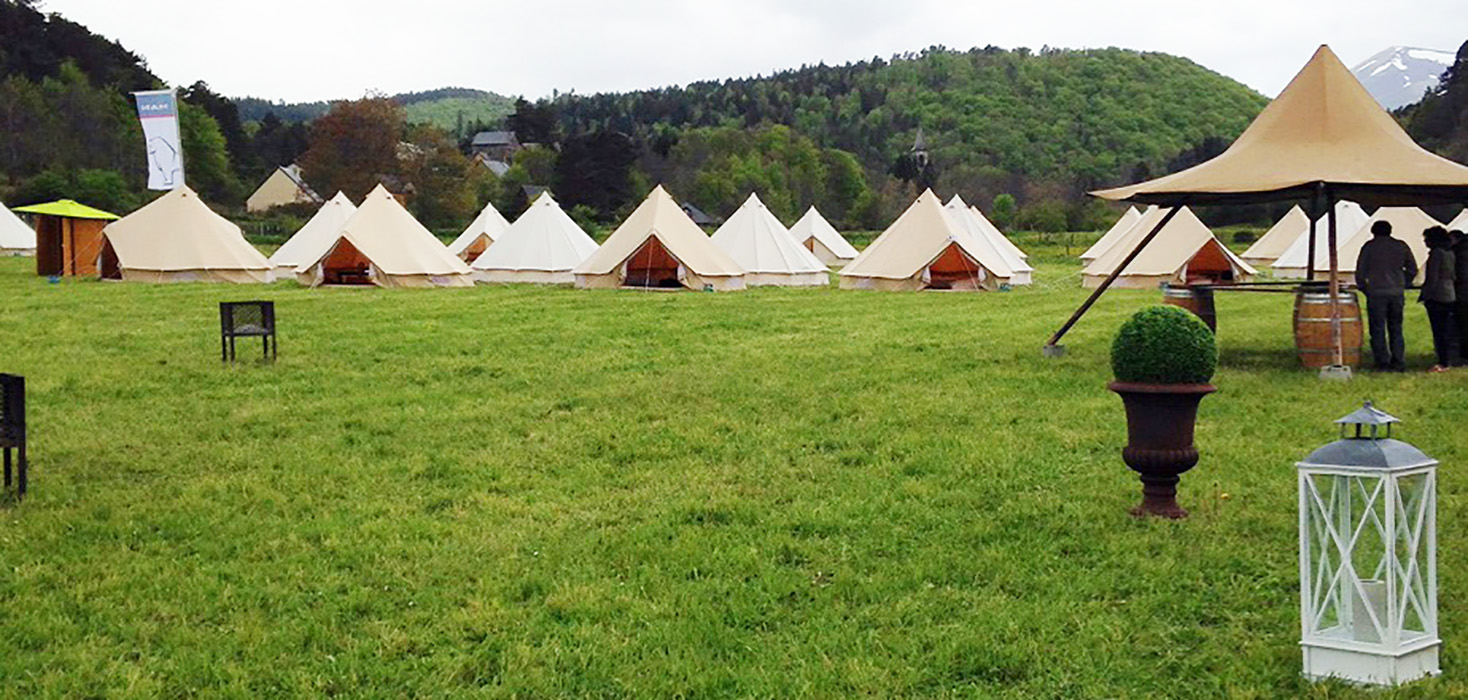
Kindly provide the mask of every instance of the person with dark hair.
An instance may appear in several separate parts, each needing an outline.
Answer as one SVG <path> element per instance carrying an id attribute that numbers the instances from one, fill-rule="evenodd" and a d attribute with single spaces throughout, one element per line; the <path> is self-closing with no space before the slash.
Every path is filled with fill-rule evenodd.
<path id="1" fill-rule="evenodd" d="M 1459 356 L 1457 324 L 1455 317 L 1456 307 L 1456 264 L 1449 234 L 1443 227 L 1435 226 L 1423 231 L 1424 241 L 1430 251 L 1425 266 L 1425 275 L 1419 299 L 1426 309 L 1431 327 L 1437 362 L 1429 371 L 1435 373 L 1448 371 L 1457 361 Z"/>
<path id="2" fill-rule="evenodd" d="M 1414 281 L 1418 271 L 1417 263 L 1409 246 L 1401 240 L 1392 237 L 1392 225 L 1386 221 L 1377 221 L 1371 227 L 1373 238 L 1364 244 L 1358 256 L 1355 277 L 1356 286 L 1366 295 L 1370 340 L 1375 368 L 1382 371 L 1405 371 L 1405 343 L 1403 335 L 1403 320 L 1406 288 Z"/>
<path id="3" fill-rule="evenodd" d="M 1459 346 L 1459 356 L 1455 365 L 1468 367 L 1468 236 L 1458 229 L 1449 233 L 1452 239 L 1455 259 L 1455 289 L 1456 295 L 1455 314 L 1458 331 Z"/>

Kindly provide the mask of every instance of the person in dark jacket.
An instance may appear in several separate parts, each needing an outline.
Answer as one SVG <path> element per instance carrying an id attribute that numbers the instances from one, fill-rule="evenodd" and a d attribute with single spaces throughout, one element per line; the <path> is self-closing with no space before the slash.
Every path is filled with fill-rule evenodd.
<path id="1" fill-rule="evenodd" d="M 1456 307 L 1456 262 L 1449 233 L 1442 227 L 1430 227 L 1423 232 L 1424 241 L 1429 250 L 1419 301 L 1424 305 L 1430 322 L 1437 362 L 1429 371 L 1434 373 L 1446 371 L 1457 362 L 1459 354 L 1457 325 L 1455 317 Z"/>
<path id="2" fill-rule="evenodd" d="M 1406 289 L 1414 280 L 1418 271 L 1417 263 L 1408 244 L 1393 237 L 1391 223 L 1377 220 L 1372 226 L 1373 238 L 1364 244 L 1358 256 L 1355 275 L 1356 285 L 1366 296 L 1371 348 L 1376 369 L 1386 371 L 1405 371 L 1405 344 L 1402 331 Z"/>
<path id="3" fill-rule="evenodd" d="M 1455 313 L 1458 330 L 1459 348 L 1459 356 L 1456 365 L 1468 367 L 1468 236 L 1461 231 L 1455 230 L 1449 233 L 1453 239 L 1456 268 L 1456 296 Z"/>

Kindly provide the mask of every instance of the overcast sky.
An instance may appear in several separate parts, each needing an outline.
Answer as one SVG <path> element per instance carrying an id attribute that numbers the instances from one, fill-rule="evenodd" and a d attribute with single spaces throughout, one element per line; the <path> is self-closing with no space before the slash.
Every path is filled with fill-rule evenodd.
<path id="1" fill-rule="evenodd" d="M 42 10 L 60 13 L 144 57 L 154 72 L 173 85 L 186 85 L 202 78 L 221 94 L 301 101 L 359 97 L 371 90 L 391 94 L 457 85 L 535 98 L 557 91 L 587 93 L 677 85 L 703 79 L 747 76 L 821 62 L 836 64 L 941 45 L 963 49 L 976 46 L 1089 48 L 1114 46 L 1182 55 L 1273 97 L 1321 43 L 1328 43 L 1351 67 L 1387 46 L 1404 45 L 1455 51 L 1468 37 L 1468 0 L 1229 0 L 1007 1 L 913 0 L 551 0 L 511 2 L 474 0 L 275 0 L 44 0 Z"/>

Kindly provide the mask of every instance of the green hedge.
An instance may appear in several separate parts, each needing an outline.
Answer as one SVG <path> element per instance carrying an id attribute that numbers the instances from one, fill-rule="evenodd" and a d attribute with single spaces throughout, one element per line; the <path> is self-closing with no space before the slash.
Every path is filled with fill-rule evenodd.
<path id="1" fill-rule="evenodd" d="M 1125 382 L 1168 384 L 1206 383 L 1211 380 L 1217 365 L 1217 349 L 1214 335 L 1198 316 L 1176 306 L 1154 306 L 1138 312 L 1123 324 L 1113 342 L 1111 358 L 1114 375 L 1117 380 Z"/>

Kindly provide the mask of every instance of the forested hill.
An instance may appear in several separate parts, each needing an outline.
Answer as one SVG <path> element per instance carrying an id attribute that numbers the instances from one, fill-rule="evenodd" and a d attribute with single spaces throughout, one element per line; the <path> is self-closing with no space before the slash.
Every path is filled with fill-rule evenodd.
<path id="1" fill-rule="evenodd" d="M 163 84 L 148 70 L 140 57 L 115 42 L 93 34 L 85 27 L 57 15 L 45 15 L 35 7 L 40 4 L 34 0 L 9 0 L 0 4 L 0 77 L 22 77 L 32 82 L 59 77 L 64 64 L 70 63 L 86 75 L 94 87 L 131 91 L 153 89 Z"/>
<path id="2" fill-rule="evenodd" d="M 456 137 L 476 125 L 496 125 L 514 111 L 513 99 L 487 91 L 464 88 L 450 87 L 433 90 L 393 95 L 390 99 L 404 107 L 409 123 L 427 123 L 455 132 Z M 312 122 L 329 111 L 332 102 L 326 101 L 299 103 L 274 102 L 254 97 L 233 99 L 242 122 L 261 122 L 271 113 L 284 124 Z"/>
<path id="3" fill-rule="evenodd" d="M 181 89 L 180 120 L 191 185 L 212 203 L 233 208 L 278 165 L 300 163 L 317 190 L 361 189 L 370 183 L 340 182 L 333 174 L 366 172 L 415 185 L 414 213 L 435 226 L 461 223 L 489 198 L 506 211 L 523 210 L 525 185 L 551 185 L 564 205 L 605 222 L 617 221 L 658 181 L 707 212 L 728 213 L 754 191 L 780 216 L 792 219 L 814 204 L 841 226 L 883 228 L 928 185 L 991 209 L 1003 197 L 1004 225 L 1049 231 L 1094 229 L 1110 218 L 1104 206 L 1083 196 L 1087 189 L 1138 179 L 1195 163 L 1222 150 L 1266 104 L 1266 98 L 1231 80 L 1176 56 L 1121 50 L 935 49 L 839 66 L 809 66 L 764 77 L 701 82 L 682 87 L 605 95 L 560 95 L 533 103 L 460 88 L 341 102 L 289 105 L 217 95 L 203 80 Z M 43 15 L 30 0 L 0 0 L 0 198 L 23 204 L 66 195 L 123 212 L 146 200 L 140 130 L 127 92 L 161 85 L 139 56 L 56 15 Z M 514 129 L 525 147 L 500 177 L 472 164 L 465 152 L 467 135 L 479 128 Z M 367 131 L 344 129 L 353 113 L 374 116 Z M 910 154 L 920 129 L 928 147 L 922 157 Z"/>
<path id="4" fill-rule="evenodd" d="M 684 87 L 619 94 L 565 95 L 553 102 L 562 125 L 570 134 L 608 128 L 624 131 L 667 153 L 681 128 L 783 124 L 820 145 L 853 152 L 871 173 L 887 169 L 912 146 L 921 125 L 931 152 L 940 189 L 987 197 L 1003 192 L 1070 199 L 1083 190 L 1161 172 L 1183 154 L 1202 155 L 1239 134 L 1269 100 L 1239 83 L 1177 56 L 1115 49 L 1087 50 L 1003 50 L 992 47 L 961 52 L 937 47 L 918 53 L 839 66 L 811 66 L 759 78 L 697 83 Z"/>

